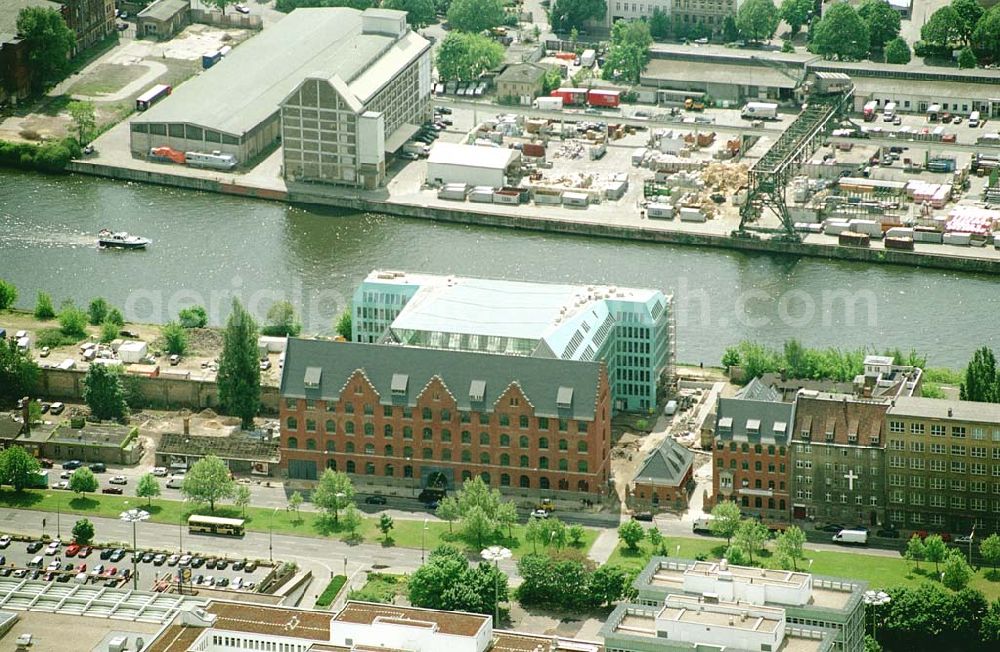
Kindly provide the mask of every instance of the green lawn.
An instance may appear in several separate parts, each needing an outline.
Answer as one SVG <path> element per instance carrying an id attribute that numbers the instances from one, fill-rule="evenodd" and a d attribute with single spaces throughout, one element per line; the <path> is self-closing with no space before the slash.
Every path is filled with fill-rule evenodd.
<path id="1" fill-rule="evenodd" d="M 349 593 L 349 599 L 356 600 L 383 603 L 393 603 L 396 596 L 407 594 L 407 576 L 382 573 L 369 573 L 367 581 L 362 588 Z"/>
<path id="2" fill-rule="evenodd" d="M 73 95 L 86 95 L 90 96 L 115 93 L 131 82 L 139 78 L 149 71 L 149 67 L 139 64 L 132 65 L 114 64 L 100 64 L 77 80 L 68 91 Z"/>
<path id="3" fill-rule="evenodd" d="M 245 518 L 247 530 L 267 533 L 272 528 L 274 533 L 318 537 L 347 537 L 348 533 L 330 519 L 314 512 L 303 511 L 297 514 L 281 508 L 275 509 L 248 507 L 245 514 L 231 505 L 219 505 L 213 513 L 207 506 L 193 507 L 188 503 L 155 498 L 149 506 L 146 500 L 134 497 L 96 494 L 81 496 L 62 490 L 27 490 L 18 495 L 5 486 L 0 492 L 0 507 L 31 509 L 40 511 L 69 513 L 97 517 L 118 518 L 121 512 L 134 506 L 150 511 L 152 523 L 183 524 L 190 514 L 211 514 L 227 517 Z M 466 543 L 458 535 L 458 529 L 440 521 L 427 521 L 425 530 L 424 521 L 397 519 L 390 533 L 391 545 L 399 547 L 430 550 L 442 543 L 448 542 L 473 552 L 481 548 L 473 542 Z M 505 528 L 501 539 L 482 542 L 484 546 L 497 543 L 509 547 L 516 557 L 532 550 L 530 544 L 523 543 L 524 525 L 516 525 L 513 529 L 509 539 Z M 357 533 L 363 542 L 387 545 L 377 527 L 379 518 L 366 515 Z M 586 528 L 580 551 L 587 552 L 597 538 L 597 530 Z"/>
<path id="4" fill-rule="evenodd" d="M 933 575 L 933 564 L 922 562 L 920 571 L 915 571 L 913 564 L 899 556 L 895 557 L 878 556 L 852 552 L 806 550 L 806 561 L 800 564 L 800 570 L 807 570 L 818 575 L 859 579 L 867 581 L 872 586 L 878 588 L 899 585 L 915 585 Z M 724 551 L 725 545 L 721 539 L 707 537 L 703 538 L 670 538 L 666 540 L 668 556 L 693 559 L 700 554 L 710 559 L 718 559 Z M 631 553 L 620 543 L 607 562 L 632 569 L 642 569 L 653 552 L 648 542 L 643 542 L 639 553 Z M 969 585 L 983 592 L 989 600 L 1000 598 L 1000 581 L 987 579 L 988 568 L 982 568 Z M 766 552 L 761 562 L 768 567 L 779 567 L 774 559 Z"/>

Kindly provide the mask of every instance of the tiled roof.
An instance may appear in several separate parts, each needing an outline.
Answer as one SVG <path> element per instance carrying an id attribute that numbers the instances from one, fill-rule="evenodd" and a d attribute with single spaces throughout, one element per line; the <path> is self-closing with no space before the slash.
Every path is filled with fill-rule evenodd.
<path id="1" fill-rule="evenodd" d="M 636 484 L 653 484 L 679 486 L 684 479 L 693 463 L 694 455 L 690 450 L 668 437 L 662 444 L 647 457 L 635 479 Z"/>
<path id="2" fill-rule="evenodd" d="M 793 437 L 800 438 L 803 431 L 809 431 L 811 441 L 821 443 L 830 441 L 826 433 L 833 433 L 832 443 L 869 445 L 872 437 L 881 435 L 885 415 L 889 407 L 888 401 L 863 401 L 844 394 L 823 394 L 816 396 L 805 396 L 800 394 L 796 404 Z M 855 442 L 850 440 L 851 435 L 857 435 Z"/>

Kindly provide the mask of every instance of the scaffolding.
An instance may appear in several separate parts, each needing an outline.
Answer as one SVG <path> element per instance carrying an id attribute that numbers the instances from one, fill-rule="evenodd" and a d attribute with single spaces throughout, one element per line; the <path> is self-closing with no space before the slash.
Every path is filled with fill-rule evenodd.
<path id="1" fill-rule="evenodd" d="M 853 88 L 843 93 L 824 95 L 814 94 L 798 116 L 764 155 L 748 170 L 748 194 L 740 212 L 739 235 L 746 235 L 748 231 L 779 233 L 785 238 L 795 240 L 799 238 L 788 210 L 785 197 L 788 184 L 798 169 L 820 146 L 829 126 L 847 107 L 853 94 Z M 781 223 L 781 228 L 767 228 L 757 224 L 765 208 L 776 214 Z"/>

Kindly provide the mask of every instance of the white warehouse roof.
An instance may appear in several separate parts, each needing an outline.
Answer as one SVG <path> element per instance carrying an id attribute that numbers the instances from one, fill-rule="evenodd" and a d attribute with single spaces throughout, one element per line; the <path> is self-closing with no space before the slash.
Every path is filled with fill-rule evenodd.
<path id="1" fill-rule="evenodd" d="M 520 151 L 508 148 L 479 146 L 437 142 L 432 147 L 428 160 L 428 164 L 451 165 L 458 165 L 473 168 L 484 168 L 496 170 L 504 170 L 520 156 Z"/>

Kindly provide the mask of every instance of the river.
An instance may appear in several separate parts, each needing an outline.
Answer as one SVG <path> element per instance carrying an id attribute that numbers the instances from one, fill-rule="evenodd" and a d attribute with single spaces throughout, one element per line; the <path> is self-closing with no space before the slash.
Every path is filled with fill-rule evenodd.
<path id="1" fill-rule="evenodd" d="M 0 170 L 0 276 L 19 287 L 18 306 L 31 308 L 38 290 L 49 291 L 57 304 L 68 297 L 81 304 L 98 295 L 123 308 L 132 321 L 167 321 L 179 307 L 195 302 L 208 306 L 213 323 L 224 321 L 232 295 L 240 297 L 260 317 L 275 298 L 288 298 L 300 309 L 307 332 L 326 332 L 359 281 L 374 267 L 525 280 L 654 287 L 675 293 L 679 361 L 717 365 L 724 347 L 746 337 L 777 345 L 792 336 L 811 346 L 914 348 L 928 354 L 931 364 L 960 367 L 981 344 L 1000 346 L 1000 294 L 996 280 L 985 275 L 674 246 L 444 224 L 379 215 L 309 209 L 259 201 L 79 176 L 50 177 Z M 148 251 L 103 251 L 96 248 L 95 235 L 102 226 L 153 238 Z"/>

